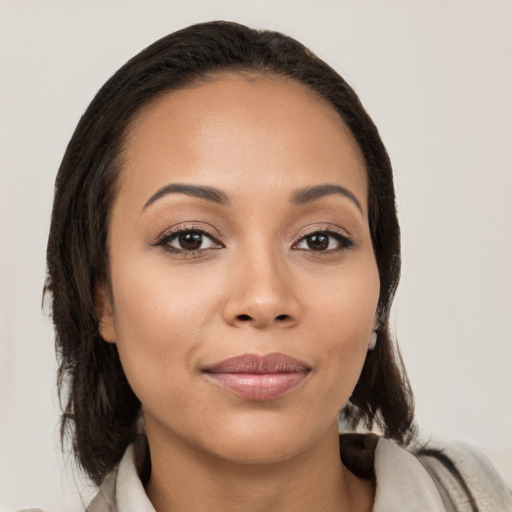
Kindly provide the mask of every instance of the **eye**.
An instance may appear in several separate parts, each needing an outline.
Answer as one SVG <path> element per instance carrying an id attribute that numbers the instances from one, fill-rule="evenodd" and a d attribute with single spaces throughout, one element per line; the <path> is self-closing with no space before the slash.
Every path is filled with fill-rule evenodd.
<path id="1" fill-rule="evenodd" d="M 325 230 L 321 231 L 317 231 L 309 234 L 301 238 L 294 246 L 295 249 L 319 252 L 330 252 L 341 251 L 354 245 L 352 241 L 346 236 L 340 233 L 330 230 Z"/>
<path id="2" fill-rule="evenodd" d="M 165 234 L 158 239 L 154 245 L 163 247 L 165 249 L 171 252 L 178 253 L 196 253 L 213 249 L 221 248 L 223 246 L 211 235 L 202 230 L 196 229 L 190 229 L 181 229 Z"/>

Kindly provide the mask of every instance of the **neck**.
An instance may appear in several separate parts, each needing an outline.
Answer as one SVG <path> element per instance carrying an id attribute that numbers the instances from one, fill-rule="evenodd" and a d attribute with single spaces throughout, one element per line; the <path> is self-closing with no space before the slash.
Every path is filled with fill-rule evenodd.
<path id="1" fill-rule="evenodd" d="M 227 512 L 242 510 L 246 512 L 311 512 L 315 511 L 330 512 L 368 512 L 372 509 L 374 490 L 373 482 L 360 480 L 343 466 L 339 456 L 339 439 L 336 425 L 333 425 L 317 443 L 303 452 L 286 460 L 270 463 L 239 463 L 219 458 L 183 444 L 165 442 L 158 436 L 152 436 L 148 430 L 148 438 L 150 442 L 152 471 L 146 491 L 157 512 L 178 512 L 196 510 L 206 512 L 222 510 Z"/>

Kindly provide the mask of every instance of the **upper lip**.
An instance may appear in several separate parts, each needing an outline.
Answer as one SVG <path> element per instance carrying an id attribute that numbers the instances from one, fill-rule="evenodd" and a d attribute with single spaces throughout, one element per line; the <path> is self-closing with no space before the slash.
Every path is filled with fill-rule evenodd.
<path id="1" fill-rule="evenodd" d="M 266 355 L 250 354 L 245 354 L 237 356 L 206 366 L 203 371 L 209 373 L 240 373 L 261 374 L 310 372 L 311 366 L 304 362 L 292 357 L 279 353 L 271 353 Z"/>

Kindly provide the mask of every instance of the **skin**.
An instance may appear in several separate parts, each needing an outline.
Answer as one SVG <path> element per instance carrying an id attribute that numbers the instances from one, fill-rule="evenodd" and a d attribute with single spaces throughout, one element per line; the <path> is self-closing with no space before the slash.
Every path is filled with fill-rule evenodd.
<path id="1" fill-rule="evenodd" d="M 98 286 L 98 311 L 103 339 L 117 345 L 124 371 L 142 406 L 151 453 L 152 473 L 146 492 L 158 512 L 226 510 L 263 511 L 368 511 L 372 509 L 374 484 L 357 478 L 339 461 L 337 416 L 350 397 L 362 369 L 375 316 L 379 292 L 379 280 L 367 219 L 367 183 L 364 160 L 352 135 L 333 108 L 302 85 L 287 79 L 226 74 L 184 89 L 164 94 L 142 111 L 133 122 L 126 142 L 117 196 L 113 203 L 109 228 L 110 284 Z M 265 354 L 279 352 L 306 362 L 311 370 L 300 384 L 278 398 L 260 401 L 244 399 L 214 384 L 202 370 L 206 366 L 240 354 Z M 173 182 L 219 188 L 230 203 L 224 205 L 182 193 L 154 194 Z M 339 185 L 353 194 L 353 198 L 335 192 L 299 205 L 289 203 L 297 189 L 325 184 Z M 206 231 L 196 251 L 185 250 L 173 232 L 176 228 Z M 329 245 L 311 249 L 312 233 L 323 232 Z"/>

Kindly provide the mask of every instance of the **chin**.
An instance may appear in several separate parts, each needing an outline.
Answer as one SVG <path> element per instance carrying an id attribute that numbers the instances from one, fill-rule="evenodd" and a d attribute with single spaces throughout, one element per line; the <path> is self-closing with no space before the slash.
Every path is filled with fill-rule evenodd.
<path id="1" fill-rule="evenodd" d="M 217 456 L 224 461 L 241 465 L 262 465 L 277 464 L 292 459 L 301 453 L 305 448 L 298 444 L 290 440 L 262 438 L 247 438 L 245 435 L 242 439 L 222 444 L 217 451 Z"/>
<path id="2" fill-rule="evenodd" d="M 248 415 L 244 418 L 240 418 L 219 425 L 215 425 L 216 429 L 210 429 L 210 449 L 218 458 L 240 464 L 273 464 L 283 462 L 291 459 L 306 451 L 323 437 L 333 427 L 337 431 L 337 424 L 336 420 L 325 425 L 311 424 L 304 420 L 304 416 L 297 422 L 297 418 L 277 417 L 269 417 L 260 412 L 256 415 Z"/>

